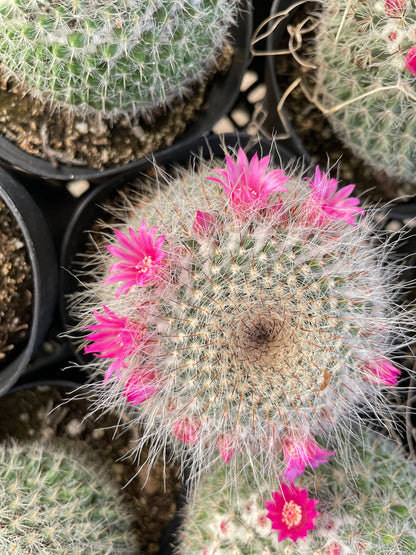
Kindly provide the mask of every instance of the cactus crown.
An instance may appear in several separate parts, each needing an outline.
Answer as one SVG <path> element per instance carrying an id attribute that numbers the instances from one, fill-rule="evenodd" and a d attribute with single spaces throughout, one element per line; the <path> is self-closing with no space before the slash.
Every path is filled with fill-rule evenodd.
<path id="1" fill-rule="evenodd" d="M 416 121 L 414 116 L 416 104 L 416 2 L 412 0 L 328 0 L 323 8 L 316 40 L 317 92 L 321 97 L 330 122 L 345 144 L 358 156 L 374 167 L 404 183 L 402 190 L 410 193 L 415 185 L 416 135 Z"/>
<path id="2" fill-rule="evenodd" d="M 21 555 L 48 553 L 64 553 L 107 554 L 114 553 L 129 555 L 137 548 L 137 542 L 131 530 L 132 519 L 122 502 L 118 487 L 110 482 L 103 471 L 102 463 L 97 461 L 91 462 L 91 453 L 74 449 L 65 444 L 47 445 L 26 443 L 3 445 L 0 450 L 0 511 L 1 517 L 0 540 L 0 552 Z"/>
<path id="3" fill-rule="evenodd" d="M 366 432 L 362 438 L 360 433 L 352 441 L 353 449 L 347 450 L 341 448 L 333 459 L 327 464 L 320 466 L 317 472 L 308 471 L 303 475 L 299 487 L 308 489 L 310 495 L 318 500 L 316 508 L 320 515 L 314 516 L 313 528 L 308 532 L 305 541 L 279 540 L 282 529 L 273 529 L 267 508 L 270 492 L 265 485 L 259 490 L 247 481 L 239 485 L 238 494 L 223 488 L 225 477 L 224 470 L 220 465 L 207 474 L 194 493 L 194 499 L 185 512 L 185 520 L 180 535 L 180 545 L 177 552 L 183 555 L 194 554 L 235 553 L 247 555 L 268 554 L 294 554 L 351 555 L 359 553 L 377 555 L 410 555 L 416 552 L 416 465 L 408 462 L 398 448 L 370 432 Z M 285 496 L 293 496 L 289 490 Z M 244 465 L 244 456 L 240 463 Z M 286 489 L 283 483 L 282 492 Z"/>
<path id="4" fill-rule="evenodd" d="M 228 31 L 236 15 L 238 0 L 159 0 L 152 2 L 144 0 L 59 0 L 52 2 L 48 0 L 0 0 L 0 38 L 2 69 L 36 96 L 82 113 L 100 113 L 106 116 L 114 116 L 120 113 L 149 115 L 155 108 L 166 106 L 173 98 L 181 98 L 187 94 L 191 85 L 200 82 L 216 65 L 216 61 L 225 43 Z"/>
<path id="5" fill-rule="evenodd" d="M 288 441 L 314 446 L 313 464 L 329 454 L 313 442 L 313 435 L 323 435 L 324 442 L 352 419 L 362 418 L 362 412 L 374 410 L 379 416 L 388 409 L 380 386 L 395 386 L 399 372 L 388 360 L 394 346 L 405 344 L 410 316 L 396 306 L 390 272 L 401 272 L 395 264 L 387 262 L 386 246 L 372 237 L 371 216 L 355 222 L 355 215 L 363 212 L 355 198 L 349 198 L 353 185 L 337 190 L 337 182 L 317 168 L 313 179 L 278 169 L 269 169 L 270 156 L 249 161 L 241 149 L 236 160 L 227 155 L 227 167 L 208 166 L 185 173 L 147 200 L 134 195 L 118 213 L 124 224 L 106 239 L 110 244 L 93 257 L 94 279 L 75 300 L 75 312 L 81 328 L 88 329 L 86 352 L 98 355 L 90 365 L 105 381 L 88 387 L 88 394 L 95 393 L 98 407 L 130 410 L 130 426 L 144 425 L 143 441 L 151 439 L 150 460 L 167 445 L 191 465 L 191 478 L 222 456 L 233 479 L 235 453 L 250 453 L 254 472 L 277 478 L 285 468 L 282 446 Z"/>

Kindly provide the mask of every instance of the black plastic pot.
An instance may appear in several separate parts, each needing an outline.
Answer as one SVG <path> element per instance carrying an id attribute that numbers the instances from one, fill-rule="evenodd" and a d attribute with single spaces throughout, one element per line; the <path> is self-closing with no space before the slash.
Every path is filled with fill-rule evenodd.
<path id="1" fill-rule="evenodd" d="M 241 82 L 248 63 L 250 38 L 252 33 L 253 21 L 253 10 L 249 0 L 243 0 L 237 23 L 231 30 L 231 35 L 234 51 L 230 68 L 225 75 L 220 74 L 216 75 L 206 94 L 204 108 L 200 113 L 197 120 L 190 124 L 182 135 L 175 140 L 184 148 L 188 148 L 200 136 L 210 131 L 213 127 L 223 116 L 229 112 L 238 96 Z M 4 137 L 0 135 L 0 164 L 14 171 L 39 177 L 54 182 L 77 180 L 85 179 L 91 182 L 102 182 L 122 173 L 126 178 L 139 171 L 143 164 L 143 159 L 118 167 L 101 170 L 83 168 L 61 164 L 56 168 L 48 161 L 29 154 Z M 175 154 L 176 145 L 159 151 L 163 155 L 173 158 Z"/>
<path id="2" fill-rule="evenodd" d="M 32 304 L 32 318 L 27 343 L 23 349 L 0 373 L 0 395 L 5 393 L 17 380 L 26 368 L 30 360 L 46 334 L 50 325 L 55 307 L 58 288 L 58 271 L 54 245 L 49 230 L 41 212 L 36 204 L 24 187 L 4 170 L 0 168 L 0 196 L 10 210 L 20 227 L 25 241 L 33 277 Z"/>
<path id="3" fill-rule="evenodd" d="M 61 252 L 61 263 L 59 308 L 64 330 L 70 330 L 75 324 L 69 313 L 68 304 L 68 296 L 76 290 L 78 282 L 75 276 L 77 272 L 76 265 L 76 256 L 84 251 L 86 240 L 94 222 L 106 215 L 102 205 L 117 188 L 128 183 L 124 176 L 119 176 L 93 189 L 81 200 L 68 226 L 63 240 Z M 203 158 L 208 159 L 212 156 L 224 157 L 223 147 L 232 148 L 243 147 L 250 158 L 256 151 L 260 157 L 270 153 L 277 164 L 280 160 L 284 166 L 291 160 L 291 154 L 283 148 L 279 147 L 272 148 L 272 143 L 265 139 L 257 139 L 246 134 L 229 133 L 221 136 L 211 135 L 206 138 L 201 138 L 188 149 L 178 144 L 174 149 L 175 157 L 169 157 L 167 152 L 156 157 L 156 162 L 167 167 L 171 166 L 186 165 L 193 159 Z M 152 163 L 147 161 L 141 164 L 135 175 L 137 177 L 151 167 Z M 90 359 L 75 349 L 73 354 L 76 361 L 83 363 Z"/>
<path id="4" fill-rule="evenodd" d="M 284 106 L 279 110 L 280 116 L 277 111 L 277 108 L 282 99 L 284 92 L 280 88 L 276 71 L 276 56 L 270 55 L 266 57 L 265 74 L 265 81 L 267 89 L 267 94 L 264 101 L 264 107 L 267 117 L 264 123 L 265 130 L 270 134 L 285 135 L 288 137 L 278 141 L 285 148 L 297 155 L 303 157 L 306 163 L 310 163 L 311 159 L 302 142 L 291 123 L 289 115 Z M 271 20 L 267 28 L 270 32 L 267 38 L 266 47 L 268 52 L 278 50 L 287 28 L 288 24 L 296 13 L 297 6 L 303 4 L 298 0 L 274 0 L 271 7 L 270 16 L 275 14 L 284 10 L 288 10 L 288 15 L 271 31 L 275 22 Z"/>

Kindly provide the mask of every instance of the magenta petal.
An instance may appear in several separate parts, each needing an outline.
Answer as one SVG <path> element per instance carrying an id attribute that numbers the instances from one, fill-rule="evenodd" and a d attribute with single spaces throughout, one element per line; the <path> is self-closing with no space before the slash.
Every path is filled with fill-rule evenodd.
<path id="1" fill-rule="evenodd" d="M 209 179 L 220 182 L 223 186 L 225 194 L 229 197 L 231 206 L 238 215 L 251 214 L 255 211 L 261 210 L 267 207 L 270 195 L 278 192 L 287 191 L 283 184 L 289 180 L 283 170 L 268 170 L 270 159 L 269 155 L 259 159 L 256 153 L 249 162 L 244 151 L 240 148 L 238 152 L 236 162 L 230 156 L 226 155 L 226 159 L 227 169 L 215 169 L 214 172 L 222 176 L 221 180 L 214 177 L 207 177 Z"/>
<path id="2" fill-rule="evenodd" d="M 405 64 L 406 69 L 413 75 L 416 76 L 416 46 L 410 48 L 407 54 Z"/>
<path id="3" fill-rule="evenodd" d="M 166 256 L 166 252 L 161 249 L 165 239 L 164 235 L 156 237 L 157 225 L 146 230 L 146 221 L 143 220 L 137 233 L 131 228 L 129 228 L 129 237 L 119 230 L 115 230 L 115 235 L 119 245 L 107 245 L 107 250 L 115 257 L 122 260 L 112 265 L 109 271 L 110 275 L 103 283 L 121 282 L 127 282 L 118 289 L 117 296 L 124 292 L 128 292 L 133 285 L 144 287 L 149 284 L 155 284 L 161 269 L 162 261 Z"/>
<path id="4" fill-rule="evenodd" d="M 329 457 L 333 455 L 335 451 L 331 452 L 322 448 L 316 443 L 312 437 L 309 436 L 295 437 L 288 436 L 282 440 L 282 447 L 283 453 L 287 466 L 282 476 L 292 483 L 296 477 L 302 475 L 307 465 L 315 469 L 320 464 L 328 462 Z"/>
<path id="5" fill-rule="evenodd" d="M 156 381 L 156 374 L 152 371 L 148 370 L 140 372 L 130 377 L 123 391 L 123 395 L 130 404 L 135 405 L 142 403 L 155 394 L 156 390 L 155 379 Z"/>
<path id="6" fill-rule="evenodd" d="M 391 386 L 396 386 L 401 373 L 401 371 L 397 368 L 386 358 L 377 358 L 372 361 L 365 364 L 364 369 L 365 373 L 363 377 L 368 381 L 382 385 Z"/>
<path id="7" fill-rule="evenodd" d="M 280 492 L 272 492 L 272 501 L 265 501 L 265 506 L 268 511 L 267 516 L 272 522 L 272 530 L 278 530 L 278 542 L 288 539 L 295 541 L 298 539 L 305 539 L 308 531 L 315 528 L 315 522 L 316 518 L 320 514 L 314 509 L 319 500 L 309 499 L 307 496 L 307 490 L 301 490 L 293 485 L 288 486 L 282 482 L 280 485 Z"/>

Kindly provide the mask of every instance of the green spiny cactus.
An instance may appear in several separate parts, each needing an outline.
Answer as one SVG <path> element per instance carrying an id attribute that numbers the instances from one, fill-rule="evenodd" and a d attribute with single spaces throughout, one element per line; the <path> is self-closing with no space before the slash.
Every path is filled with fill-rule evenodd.
<path id="1" fill-rule="evenodd" d="M 88 281 L 74 300 L 74 315 L 86 342 L 85 352 L 97 355 L 86 366 L 101 379 L 87 385 L 87 396 L 94 396 L 98 409 L 128 411 L 128 427 L 144 426 L 143 436 L 131 449 L 136 455 L 150 439 L 149 462 L 168 446 L 178 459 L 189 466 L 191 479 L 222 457 L 231 482 L 238 469 L 234 467 L 239 453 L 250 454 L 255 474 L 276 479 L 286 469 L 285 444 L 314 445 L 313 465 L 327 456 L 326 441 L 345 426 L 371 412 L 379 417 L 394 410 L 385 400 L 385 387 L 396 386 L 399 372 L 388 360 L 398 345 L 405 345 L 413 316 L 395 301 L 401 269 L 387 253 L 393 244 L 380 243 L 374 232 L 371 214 L 355 221 L 359 200 L 349 197 L 354 185 L 337 190 L 337 182 L 316 168 L 313 178 L 269 167 L 270 157 L 248 159 L 241 149 L 236 160 L 227 155 L 226 167 L 215 161 L 199 171 L 191 170 L 145 198 L 133 194 L 119 211 L 120 228 L 104 236 L 88 272 Z M 316 448 L 312 437 L 323 433 L 324 444 Z"/>
<path id="2" fill-rule="evenodd" d="M 329 0 L 324 2 L 316 42 L 316 64 L 318 68 L 316 91 L 321 98 L 322 104 L 335 131 L 354 154 L 375 168 L 404 183 L 401 192 L 413 192 L 416 182 L 416 0 Z"/>
<path id="3" fill-rule="evenodd" d="M 186 510 L 177 553 L 181 555 L 211 555 L 215 554 L 254 555 L 264 554 L 345 555 L 369 554 L 376 555 L 410 555 L 416 553 L 416 467 L 414 463 L 407 461 L 401 451 L 391 443 L 367 431 L 362 438 L 359 433 L 352 442 L 352 449 L 340 448 L 335 457 L 315 471 L 308 471 L 302 476 L 299 487 L 308 489 L 308 494 L 318 501 L 316 509 L 320 514 L 315 519 L 315 528 L 308 531 L 304 541 L 288 539 L 279 541 L 278 530 L 274 529 L 264 502 L 270 498 L 270 489 L 264 487 L 260 490 L 247 485 L 248 480 L 240 484 L 238 492 L 223 489 L 225 477 L 224 470 L 221 466 L 207 475 L 195 492 L 195 497 Z M 243 467 L 244 457 L 240 462 Z"/>
<path id="4" fill-rule="evenodd" d="M 103 555 L 107 554 L 130 555 L 137 552 L 138 547 L 131 528 L 133 520 L 122 502 L 118 487 L 109 482 L 101 463 L 89 454 L 66 444 L 48 445 L 27 443 L 23 444 L 3 444 L 0 448 L 0 552 L 4 554 L 29 555 L 75 553 Z"/>
<path id="5" fill-rule="evenodd" d="M 109 0 L 0 0 L 0 45 L 2 69 L 34 95 L 80 113 L 100 113 L 106 116 L 114 116 L 120 113 L 150 115 L 155 108 L 164 107 L 175 98 L 186 96 L 191 85 L 200 82 L 216 65 L 216 61 L 226 41 L 229 29 L 236 15 L 238 0 Z"/>

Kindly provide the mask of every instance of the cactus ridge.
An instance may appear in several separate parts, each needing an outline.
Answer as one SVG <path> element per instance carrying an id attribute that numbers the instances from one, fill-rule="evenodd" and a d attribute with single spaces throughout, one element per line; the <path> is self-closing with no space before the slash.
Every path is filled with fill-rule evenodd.
<path id="1" fill-rule="evenodd" d="M 353 449 L 340 447 L 335 457 L 315 471 L 307 470 L 298 483 L 302 489 L 307 488 L 310 496 L 319 500 L 317 508 L 320 514 L 316 520 L 316 528 L 308 532 L 306 540 L 294 542 L 289 539 L 279 542 L 277 532 L 271 529 L 271 522 L 267 517 L 264 501 L 269 498 L 271 489 L 278 489 L 275 484 L 264 485 L 260 490 L 248 480 L 239 483 L 238 493 L 224 489 L 225 471 L 220 465 L 207 474 L 194 492 L 193 499 L 184 512 L 184 523 L 181 531 L 177 553 L 183 555 L 212 555 L 217 553 L 243 555 L 274 554 L 295 555 L 353 555 L 360 553 L 371 555 L 410 555 L 416 552 L 416 467 L 414 462 L 409 462 L 395 444 L 366 430 L 362 438 L 360 433 L 352 441 Z M 344 438 L 344 445 L 351 443 Z M 244 466 L 244 458 L 239 462 Z"/>
<path id="2" fill-rule="evenodd" d="M 92 463 L 90 453 L 74 449 L 65 444 L 47 445 L 29 444 L 3 444 L 0 451 L 0 552 L 20 555 L 61 553 L 106 554 L 130 555 L 137 547 L 137 542 L 131 531 L 132 518 L 122 501 L 118 487 L 111 482 L 103 471 L 102 463 L 96 460 Z"/>
<path id="3" fill-rule="evenodd" d="M 216 61 L 226 42 L 229 28 L 235 19 L 238 0 L 159 0 L 152 2 L 141 0 L 59 0 L 51 2 L 47 0 L 0 0 L 0 44 L 2 55 L 1 62 L 3 71 L 37 97 L 82 114 L 101 114 L 107 117 L 123 114 L 151 114 L 154 109 L 168 105 L 174 98 L 182 98 L 188 94 L 191 86 L 202 81 L 206 75 L 216 67 Z"/>
<path id="4" fill-rule="evenodd" d="M 407 68 L 406 60 L 410 50 L 416 46 L 416 4 L 414 0 L 397 1 L 365 0 L 330 0 L 323 5 L 316 41 L 316 64 L 318 68 L 316 92 L 321 99 L 331 125 L 344 143 L 353 153 L 371 166 L 403 183 L 401 191 L 408 193 L 414 191 L 416 160 L 416 75 Z"/>
<path id="5" fill-rule="evenodd" d="M 98 410 L 128 410 L 130 417 L 129 426 L 144 426 L 143 438 L 131 450 L 135 455 L 150 439 L 149 462 L 168 444 L 177 457 L 189 466 L 191 478 L 214 463 L 224 451 L 249 453 L 255 476 L 279 476 L 285 468 L 279 439 L 294 428 L 302 434 L 323 435 L 325 442 L 346 426 L 375 412 L 378 419 L 394 410 L 386 401 L 386 390 L 365 378 L 364 364 L 376 356 L 388 357 L 398 345 L 406 346 L 413 316 L 397 303 L 398 284 L 404 268 L 387 256 L 394 240 L 387 244 L 374 236 L 371 212 L 352 226 L 336 219 L 324 228 L 303 218 L 309 192 L 301 173 L 292 171 L 278 219 L 273 212 L 260 218 L 254 214 L 246 222 L 233 212 L 219 184 L 205 178 L 213 173 L 209 163 L 203 169 L 183 174 L 145 200 L 142 195 L 129 195 L 126 205 L 115 211 L 122 223 L 117 230 L 129 234 L 129 228 L 138 229 L 143 220 L 164 235 L 167 273 L 156 286 L 136 287 L 117 296 L 118 284 L 103 282 L 115 260 L 103 246 L 92 257 L 89 282 L 75 297 L 73 309 L 82 337 L 104 305 L 111 312 L 145 328 L 151 347 L 147 347 L 136 339 L 119 373 L 87 386 L 87 394 L 94 396 Z M 126 391 L 139 368 L 150 369 L 153 391 L 144 401 L 133 405 L 126 401 Z M 220 223 L 215 232 L 202 236 L 192 231 L 197 210 L 215 215 Z M 108 370 L 109 360 L 96 356 L 87 366 L 101 379 Z M 231 481 L 235 469 L 233 456 L 226 464 Z M 111 231 L 101 241 L 116 244 Z"/>

